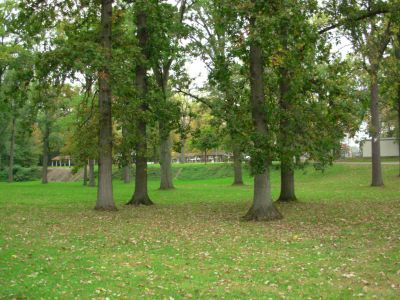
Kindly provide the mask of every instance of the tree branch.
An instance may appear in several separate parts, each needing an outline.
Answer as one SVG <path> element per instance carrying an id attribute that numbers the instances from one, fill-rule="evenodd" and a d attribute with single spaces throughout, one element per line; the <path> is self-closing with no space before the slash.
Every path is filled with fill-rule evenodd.
<path id="1" fill-rule="evenodd" d="M 382 14 L 389 13 L 392 11 L 387 7 L 383 7 L 378 9 L 370 11 L 364 12 L 358 15 L 347 17 L 341 20 L 336 23 L 326 27 L 318 31 L 318 34 L 322 34 L 342 26 L 350 22 L 359 21 L 369 18 L 374 17 L 377 15 Z"/>
<path id="2" fill-rule="evenodd" d="M 176 92 L 183 94 L 192 98 L 201 103 L 205 105 L 211 109 L 215 108 L 214 107 L 209 101 L 204 98 L 193 94 L 189 92 L 185 91 L 178 87 L 177 87 L 175 91 Z"/>

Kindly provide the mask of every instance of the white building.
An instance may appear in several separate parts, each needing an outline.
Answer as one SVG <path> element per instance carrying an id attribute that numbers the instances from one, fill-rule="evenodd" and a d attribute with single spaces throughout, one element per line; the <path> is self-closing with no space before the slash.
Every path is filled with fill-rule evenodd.
<path id="1" fill-rule="evenodd" d="M 394 138 L 381 138 L 380 143 L 380 147 L 381 157 L 392 157 L 399 156 L 399 148 L 398 139 Z M 362 157 L 372 157 L 372 144 L 370 138 L 369 140 L 365 140 L 361 142 L 361 147 Z"/>

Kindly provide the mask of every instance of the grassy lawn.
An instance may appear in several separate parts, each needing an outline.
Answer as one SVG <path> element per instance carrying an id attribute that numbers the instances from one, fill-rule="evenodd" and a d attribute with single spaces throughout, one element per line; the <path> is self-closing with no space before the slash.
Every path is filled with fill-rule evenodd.
<path id="1" fill-rule="evenodd" d="M 353 157 L 351 158 L 343 158 L 336 160 L 339 162 L 371 162 L 373 158 L 369 157 Z M 394 156 L 392 157 L 381 157 L 381 161 L 384 162 L 399 162 L 399 157 Z"/>
<path id="2" fill-rule="evenodd" d="M 296 173 L 298 203 L 278 206 L 285 218 L 280 221 L 269 223 L 241 222 L 240 217 L 249 209 L 252 194 L 251 179 L 247 176 L 245 187 L 230 187 L 231 178 L 224 177 L 222 172 L 202 180 L 181 170 L 174 191 L 158 191 L 158 180 L 150 180 L 150 195 L 156 205 L 152 207 L 128 207 L 124 205 L 132 194 L 132 187 L 115 180 L 114 191 L 119 211 L 111 213 L 93 211 L 97 189 L 84 187 L 78 182 L 42 185 L 38 182 L 8 184 L 0 182 L 0 299 L 135 299 L 139 298 L 172 299 L 269 299 L 351 299 L 356 298 L 399 299 L 400 291 L 400 178 L 396 176 L 398 166 L 384 165 L 385 188 L 370 188 L 370 165 L 335 165 L 323 174 L 310 169 Z M 275 169 L 272 175 L 273 192 L 276 199 L 279 189 L 279 173 Z M 199 172 L 207 173 L 199 166 Z"/>

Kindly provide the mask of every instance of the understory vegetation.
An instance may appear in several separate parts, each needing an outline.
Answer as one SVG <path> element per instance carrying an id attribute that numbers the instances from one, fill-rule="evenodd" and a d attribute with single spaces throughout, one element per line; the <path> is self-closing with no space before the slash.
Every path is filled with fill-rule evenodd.
<path id="1" fill-rule="evenodd" d="M 397 299 L 400 292 L 400 211 L 398 166 L 384 165 L 385 187 L 372 188 L 367 184 L 371 167 L 367 165 L 335 165 L 322 173 L 309 168 L 295 172 L 298 203 L 277 204 L 285 219 L 270 223 L 242 222 L 241 218 L 252 199 L 252 179 L 246 174 L 244 187 L 231 186 L 231 179 L 223 176 L 209 176 L 210 166 L 197 165 L 197 170 L 188 167 L 189 173 L 176 179 L 174 190 L 160 192 L 157 180 L 149 180 L 149 193 L 156 205 L 135 207 L 125 205 L 131 196 L 132 186 L 114 179 L 115 200 L 119 210 L 113 213 L 93 211 L 93 203 L 96 198 L 96 188 L 85 187 L 79 182 L 41 184 L 37 182 L 0 183 L 0 272 L 0 299 L 131 299 L 135 298 L 178 299 L 232 298 L 237 299 L 343 299 L 358 298 Z M 273 199 L 279 196 L 279 171 L 274 169 L 271 173 Z M 204 178 L 195 178 L 196 173 L 202 173 Z"/>

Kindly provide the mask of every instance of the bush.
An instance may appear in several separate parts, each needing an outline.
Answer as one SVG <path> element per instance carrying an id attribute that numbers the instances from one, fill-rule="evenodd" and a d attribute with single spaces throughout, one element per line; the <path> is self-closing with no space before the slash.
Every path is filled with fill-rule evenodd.
<path id="1" fill-rule="evenodd" d="M 41 175 L 41 168 L 40 168 L 36 166 L 27 167 L 23 167 L 19 165 L 15 165 L 13 169 L 14 179 L 14 181 L 20 182 L 23 181 L 29 181 L 36 180 L 40 179 Z M 8 179 L 8 168 L 5 169 L 1 171 L 0 172 L 0 181 L 7 181 Z"/>

